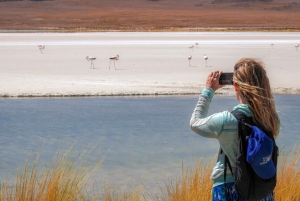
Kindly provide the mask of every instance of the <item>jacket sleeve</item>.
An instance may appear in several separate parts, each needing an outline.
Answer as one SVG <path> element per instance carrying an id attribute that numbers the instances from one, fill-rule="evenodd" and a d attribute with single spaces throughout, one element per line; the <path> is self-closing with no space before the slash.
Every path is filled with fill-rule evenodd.
<path id="1" fill-rule="evenodd" d="M 215 91 L 210 88 L 205 88 L 202 92 L 192 115 L 190 122 L 191 129 L 198 134 L 204 137 L 211 138 L 218 138 L 223 129 L 224 122 L 223 113 L 218 113 L 208 116 L 209 105 L 210 105 L 213 95 L 214 97 Z"/>

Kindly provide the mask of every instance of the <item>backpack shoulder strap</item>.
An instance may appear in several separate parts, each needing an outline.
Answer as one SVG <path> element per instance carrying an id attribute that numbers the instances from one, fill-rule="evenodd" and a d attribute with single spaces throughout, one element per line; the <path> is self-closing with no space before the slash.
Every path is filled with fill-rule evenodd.
<path id="1" fill-rule="evenodd" d="M 251 123 L 253 123 L 252 119 L 251 117 L 247 117 L 243 112 L 236 110 L 231 112 L 233 115 L 238 121 L 239 122 L 238 127 L 238 137 L 241 138 L 242 138 L 242 147 L 239 148 L 246 147 L 245 142 L 246 137 L 244 133 L 245 129 L 252 129 L 252 127 Z M 225 160 L 224 169 L 224 181 L 226 184 L 226 178 L 227 166 L 228 166 L 230 170 L 232 175 L 233 175 L 233 170 L 229 160 L 227 156 L 223 151 L 224 150 L 220 149 L 220 154 L 224 153 Z"/>
<path id="2" fill-rule="evenodd" d="M 249 132 L 249 128 L 252 129 L 252 126 L 256 126 L 260 128 L 262 127 L 254 123 L 252 117 L 250 117 L 246 116 L 243 112 L 236 110 L 231 112 L 234 117 L 240 122 L 238 123 L 241 123 L 242 127 L 241 127 L 244 132 L 247 133 L 248 130 Z M 269 131 L 263 130 L 266 134 L 267 136 L 271 138 L 274 142 L 275 144 L 275 140 L 273 134 Z M 239 130 L 240 128 L 240 124 L 239 125 Z"/>
<path id="3" fill-rule="evenodd" d="M 250 128 L 252 128 L 253 123 L 254 125 L 252 118 L 253 117 L 248 117 L 246 114 L 241 111 L 237 110 L 232 111 L 231 113 L 241 124 Z"/>
<path id="4" fill-rule="evenodd" d="M 248 117 L 246 114 L 241 111 L 237 110 L 231 112 L 234 117 L 238 120 L 238 139 L 240 143 L 239 145 L 239 149 L 241 150 L 245 150 L 247 146 L 247 139 L 251 133 L 252 127 L 254 125 L 255 125 L 252 119 L 252 117 Z"/>
<path id="5" fill-rule="evenodd" d="M 237 118 L 235 119 L 241 120 L 242 119 L 246 119 L 247 117 L 243 112 L 238 110 L 235 110 L 230 112 Z"/>

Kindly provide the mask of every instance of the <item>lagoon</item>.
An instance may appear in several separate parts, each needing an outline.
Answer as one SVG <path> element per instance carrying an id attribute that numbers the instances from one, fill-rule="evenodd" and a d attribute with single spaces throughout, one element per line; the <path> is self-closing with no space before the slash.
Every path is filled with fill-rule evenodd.
<path id="1" fill-rule="evenodd" d="M 159 184 L 163 187 L 166 180 L 178 178 L 181 173 L 182 165 L 193 168 L 202 156 L 205 161 L 212 159 L 218 148 L 217 140 L 202 138 L 189 129 L 189 120 L 199 96 L 161 96 L 159 97 L 105 97 L 83 98 L 40 98 L 18 99 L 0 99 L 1 156 L 0 161 L 0 179 L 14 180 L 18 166 L 22 168 L 28 159 L 34 158 L 38 151 L 42 148 L 40 160 L 41 164 L 50 162 L 60 145 L 63 149 L 67 149 L 76 141 L 76 148 L 79 153 L 86 144 L 99 142 L 103 151 L 96 158 L 106 158 L 99 170 L 93 178 L 102 186 L 104 182 L 114 184 L 121 183 L 131 186 L 144 185 L 154 193 L 160 193 Z M 277 142 L 279 147 L 288 152 L 295 146 L 299 146 L 300 141 L 299 122 L 300 107 L 298 106 L 300 95 L 274 95 L 282 126 Z M 210 114 L 226 110 L 230 111 L 237 103 L 236 98 L 231 96 L 215 96 L 210 107 Z"/>

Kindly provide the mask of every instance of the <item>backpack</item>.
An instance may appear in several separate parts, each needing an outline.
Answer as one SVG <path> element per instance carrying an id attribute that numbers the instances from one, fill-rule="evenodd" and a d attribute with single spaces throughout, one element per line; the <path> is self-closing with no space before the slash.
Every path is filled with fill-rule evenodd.
<path id="1" fill-rule="evenodd" d="M 250 201 L 257 201 L 262 199 L 272 194 L 274 189 L 276 185 L 276 172 L 278 153 L 278 148 L 275 142 L 275 140 L 271 132 L 265 131 L 260 130 L 258 126 L 254 124 L 252 118 L 246 116 L 243 112 L 239 111 L 233 111 L 231 112 L 239 122 L 238 125 L 238 140 L 239 144 L 238 153 L 236 159 L 236 167 L 233 173 L 228 157 L 225 154 L 221 148 L 221 153 L 224 153 L 225 157 L 224 180 L 226 196 L 228 201 L 228 190 L 226 187 L 226 175 L 227 167 L 229 167 L 234 179 L 234 184 L 235 188 L 245 200 Z M 268 157 L 261 157 L 261 153 L 257 151 L 257 147 L 259 143 L 256 142 L 257 139 L 255 135 L 261 136 L 267 139 L 261 142 L 264 143 L 269 143 L 265 145 L 268 149 L 262 150 L 262 152 L 269 151 L 270 153 Z M 263 160 L 258 162 L 259 169 L 255 166 L 258 159 Z M 264 144 L 260 147 L 264 147 Z M 264 167 L 265 163 L 267 165 Z"/>

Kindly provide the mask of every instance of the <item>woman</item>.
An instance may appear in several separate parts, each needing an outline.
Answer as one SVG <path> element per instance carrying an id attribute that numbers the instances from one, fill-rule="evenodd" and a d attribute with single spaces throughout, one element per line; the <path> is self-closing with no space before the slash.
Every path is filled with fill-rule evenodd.
<path id="1" fill-rule="evenodd" d="M 264 68 L 263 64 L 251 59 L 246 58 L 238 61 L 234 67 L 233 84 L 237 99 L 240 103 L 232 109 L 241 111 L 249 117 L 252 117 L 254 123 L 261 125 L 263 130 L 271 131 L 275 138 L 277 137 L 280 126 L 280 121 L 275 108 L 275 102 L 272 95 L 268 77 Z M 238 121 L 230 112 L 226 111 L 218 113 L 208 116 L 209 105 L 215 93 L 215 91 L 225 86 L 223 85 L 219 85 L 219 78 L 222 72 L 216 71 L 209 74 L 206 81 L 206 87 L 202 92 L 199 99 L 190 121 L 190 125 L 192 130 L 203 137 L 214 138 L 218 140 L 221 148 L 226 154 L 228 156 L 230 164 L 235 168 L 235 160 L 238 148 Z M 224 154 L 219 154 L 217 161 L 213 169 L 211 176 L 213 183 L 212 195 L 213 201 L 218 200 L 226 200 L 226 196 L 224 190 Z M 236 198 L 233 200 L 244 200 L 235 189 L 233 185 L 233 178 L 230 170 L 227 170 L 226 177 L 226 187 L 229 188 L 230 196 Z M 261 200 L 265 201 L 274 201 L 273 194 L 272 194 Z"/>

